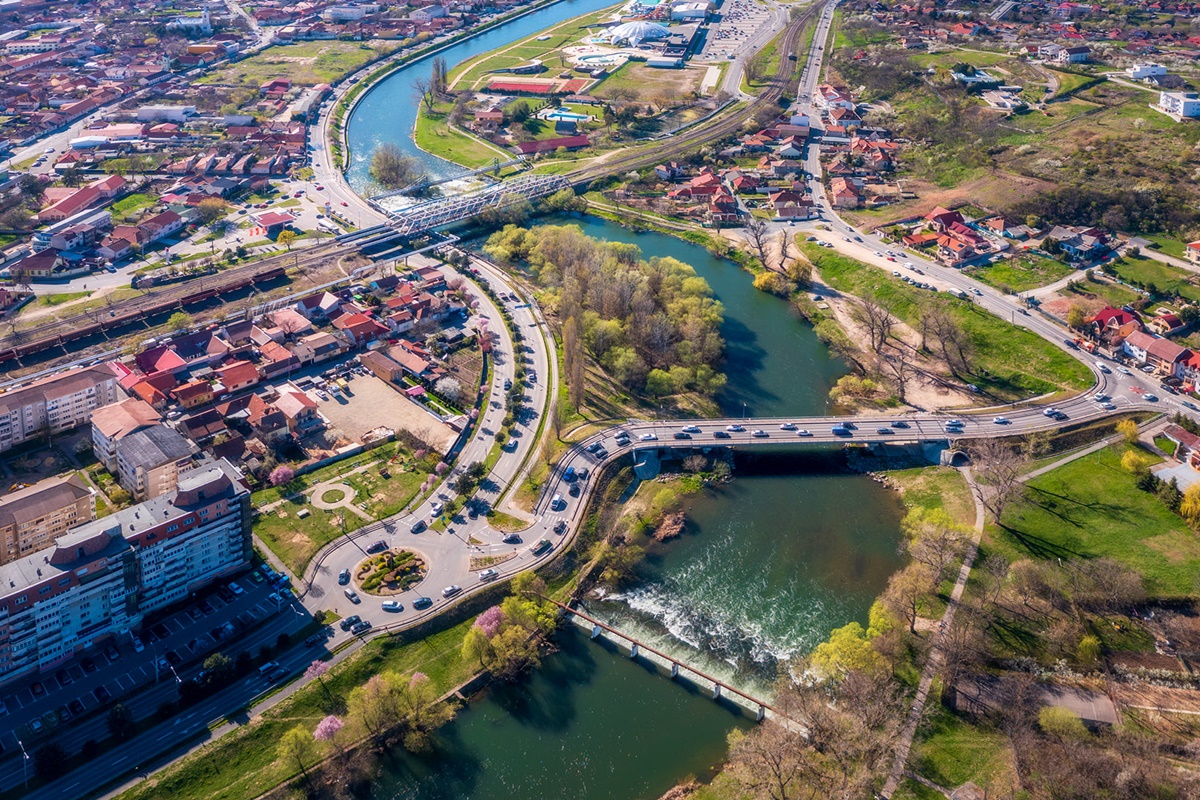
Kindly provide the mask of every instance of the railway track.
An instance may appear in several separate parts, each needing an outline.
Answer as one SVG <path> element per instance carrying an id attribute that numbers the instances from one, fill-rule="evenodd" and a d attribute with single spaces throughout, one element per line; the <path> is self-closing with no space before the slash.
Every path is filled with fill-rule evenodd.
<path id="1" fill-rule="evenodd" d="M 16 332 L 0 339 L 0 365 L 52 347 L 61 347 L 71 342 L 99 334 L 174 307 L 183 308 L 264 280 L 270 280 L 285 275 L 287 270 L 315 266 L 349 252 L 344 246 L 332 242 L 285 255 L 276 256 L 221 272 L 214 276 L 171 285 L 131 298 Z"/>
<path id="2" fill-rule="evenodd" d="M 567 174 L 567 178 L 576 186 L 584 185 L 603 176 L 651 166 L 705 143 L 720 139 L 736 132 L 748 119 L 767 106 L 778 106 L 779 100 L 798 74 L 801 62 L 790 60 L 786 55 L 796 52 L 801 35 L 809 23 L 817 16 L 826 3 L 814 2 L 786 26 L 777 49 L 780 54 L 780 62 L 770 86 L 764 90 L 744 109 L 728 112 L 707 125 L 701 126 L 672 138 L 661 149 L 650 146 L 638 149 L 625 156 L 599 163 L 592 164 Z"/>

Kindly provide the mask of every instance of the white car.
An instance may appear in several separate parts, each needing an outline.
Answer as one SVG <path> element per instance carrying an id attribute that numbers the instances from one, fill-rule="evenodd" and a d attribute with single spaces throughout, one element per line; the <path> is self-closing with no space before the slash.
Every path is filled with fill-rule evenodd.
<path id="1" fill-rule="evenodd" d="M 760 429 L 756 429 L 752 432 L 752 436 L 758 438 L 766 438 L 770 435 L 765 431 Z"/>
<path id="2" fill-rule="evenodd" d="M 403 611 L 403 605 L 397 601 L 393 600 L 383 601 L 381 606 L 382 610 L 395 613 Z"/>
<path id="3" fill-rule="evenodd" d="M 693 425 L 689 425 L 681 429 L 685 433 L 697 434 L 702 432 L 698 426 Z"/>
<path id="4" fill-rule="evenodd" d="M 999 425 L 1004 425 L 1011 424 L 1009 419 L 1005 417 L 1001 416 L 993 417 L 993 423 Z"/>
<path id="5" fill-rule="evenodd" d="M 316 393 L 319 399 L 323 401 L 328 399 L 329 395 L 324 391 L 320 389 L 316 389 Z"/>
<path id="6" fill-rule="evenodd" d="M 811 437 L 812 433 L 807 429 L 799 429 L 796 434 L 801 437 Z"/>
<path id="7" fill-rule="evenodd" d="M 658 438 L 656 434 L 652 433 L 644 433 L 639 436 L 640 441 L 656 441 Z"/>
<path id="8" fill-rule="evenodd" d="M 785 422 L 779 426 L 779 430 L 795 430 L 796 428 L 795 423 L 789 422 Z"/>
<path id="9" fill-rule="evenodd" d="M 1123 366 L 1118 366 L 1117 371 L 1125 375 L 1132 375 L 1132 372 L 1127 368 Z"/>
<path id="10" fill-rule="evenodd" d="M 435 517 L 441 514 L 444 508 L 443 503 L 435 501 L 431 506 L 431 515 Z"/>
<path id="11" fill-rule="evenodd" d="M 479 580 L 484 582 L 494 580 L 499 577 L 499 571 L 493 568 L 489 568 L 480 572 L 478 575 Z"/>

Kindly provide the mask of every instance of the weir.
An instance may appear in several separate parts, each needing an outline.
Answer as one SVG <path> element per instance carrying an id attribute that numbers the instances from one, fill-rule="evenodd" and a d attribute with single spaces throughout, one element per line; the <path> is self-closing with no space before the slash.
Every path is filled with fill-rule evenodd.
<path id="1" fill-rule="evenodd" d="M 682 670 L 711 685 L 712 699 L 716 701 L 727 699 L 742 707 L 760 723 L 764 720 L 768 711 L 775 712 L 770 704 L 699 669 L 689 665 L 577 609 L 546 597 L 537 595 L 542 599 L 552 603 L 564 612 L 589 626 L 592 639 L 601 638 L 607 633 L 628 643 L 630 650 L 629 657 L 634 660 L 640 656 L 646 658 L 645 653 L 650 653 L 669 665 L 670 679 L 677 680 Z"/>

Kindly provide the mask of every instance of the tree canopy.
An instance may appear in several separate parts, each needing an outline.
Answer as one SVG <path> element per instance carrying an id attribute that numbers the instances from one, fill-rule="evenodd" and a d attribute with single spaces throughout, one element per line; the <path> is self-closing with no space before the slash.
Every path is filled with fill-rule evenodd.
<path id="1" fill-rule="evenodd" d="M 374 151 L 370 168 L 370 176 L 385 189 L 400 189 L 420 182 L 426 178 L 425 170 L 417 159 L 406 155 L 394 143 L 384 143 Z"/>

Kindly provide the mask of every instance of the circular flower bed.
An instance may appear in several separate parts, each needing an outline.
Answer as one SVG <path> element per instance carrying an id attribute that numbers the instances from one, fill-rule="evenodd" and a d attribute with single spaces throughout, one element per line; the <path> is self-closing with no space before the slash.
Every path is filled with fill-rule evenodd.
<path id="1" fill-rule="evenodd" d="M 389 550 L 369 557 L 358 565 L 355 572 L 356 582 L 361 590 L 370 594 L 387 596 L 401 593 L 423 580 L 427 573 L 428 569 L 423 557 L 409 550 Z"/>
<path id="2" fill-rule="evenodd" d="M 324 491 L 321 497 L 322 503 L 333 504 L 341 502 L 346 497 L 346 492 L 340 489 L 331 489 Z"/>

